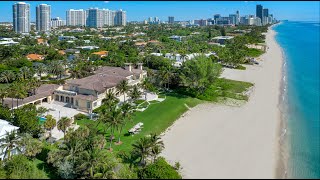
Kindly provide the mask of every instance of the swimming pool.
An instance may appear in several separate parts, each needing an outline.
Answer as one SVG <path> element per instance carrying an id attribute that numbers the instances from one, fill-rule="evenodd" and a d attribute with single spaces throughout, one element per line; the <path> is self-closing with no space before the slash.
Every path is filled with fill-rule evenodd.
<path id="1" fill-rule="evenodd" d="M 40 123 L 44 123 L 46 120 L 46 118 L 44 117 L 38 117 L 40 121 Z"/>

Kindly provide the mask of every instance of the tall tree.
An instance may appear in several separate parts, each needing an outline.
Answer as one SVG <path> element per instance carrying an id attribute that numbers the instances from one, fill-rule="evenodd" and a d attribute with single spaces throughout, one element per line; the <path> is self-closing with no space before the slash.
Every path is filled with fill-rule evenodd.
<path id="1" fill-rule="evenodd" d="M 42 142 L 37 139 L 33 138 L 30 134 L 26 133 L 24 135 L 23 133 L 21 140 L 19 142 L 20 145 L 23 149 L 23 154 L 27 156 L 28 157 L 33 158 L 42 151 L 43 144 L 42 143 Z"/>
<path id="2" fill-rule="evenodd" d="M 13 71 L 9 70 L 7 70 L 3 71 L 0 75 L 0 81 L 2 82 L 6 82 L 7 84 L 15 79 L 15 75 Z"/>
<path id="3" fill-rule="evenodd" d="M 3 149 L 4 155 L 4 159 L 6 156 L 9 160 L 11 157 L 11 152 L 14 150 L 18 150 L 16 151 L 21 152 L 19 144 L 19 137 L 18 137 L 16 132 L 14 131 L 10 131 L 12 132 L 6 132 L 5 136 L 1 139 L 0 140 L 0 148 Z"/>
<path id="4" fill-rule="evenodd" d="M 64 131 L 63 132 L 65 137 L 65 134 L 68 128 L 71 124 L 71 119 L 67 117 L 62 117 L 58 122 L 57 126 L 58 130 Z"/>
<path id="5" fill-rule="evenodd" d="M 125 95 L 129 90 L 130 88 L 127 81 L 126 80 L 122 80 L 116 87 L 119 93 L 124 95 L 124 101 L 126 101 L 125 96 Z"/>
<path id="6" fill-rule="evenodd" d="M 116 130 L 120 127 L 123 122 L 122 113 L 121 115 L 121 110 L 116 108 L 115 106 L 108 114 L 107 119 L 107 123 L 110 128 L 110 144 L 109 148 L 111 152 L 112 148 L 112 142 L 114 138 L 114 134 L 115 130 Z"/>
<path id="7" fill-rule="evenodd" d="M 49 131 L 50 131 L 50 137 L 52 134 L 52 130 L 56 125 L 57 124 L 56 119 L 54 119 L 52 115 L 47 115 L 46 118 L 46 120 L 44 124 L 44 128 Z"/>
<path id="8" fill-rule="evenodd" d="M 137 156 L 140 157 L 140 164 L 144 166 L 146 165 L 146 158 L 151 154 L 150 143 L 150 138 L 145 137 L 141 137 L 137 142 L 132 145 L 133 147 L 133 151 L 132 153 Z"/>
<path id="9" fill-rule="evenodd" d="M 139 89 L 137 85 L 134 85 L 132 89 L 129 91 L 129 95 L 132 101 L 134 101 L 138 99 L 141 95 L 142 94 Z"/>

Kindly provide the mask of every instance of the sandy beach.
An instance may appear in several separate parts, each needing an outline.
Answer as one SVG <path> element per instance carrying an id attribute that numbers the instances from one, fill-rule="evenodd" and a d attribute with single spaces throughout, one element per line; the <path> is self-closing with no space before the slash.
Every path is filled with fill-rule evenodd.
<path id="1" fill-rule="evenodd" d="M 269 48 L 266 53 L 260 57 L 259 65 L 248 65 L 245 71 L 241 70 L 225 69 L 222 75 L 225 78 L 250 82 L 254 83 L 254 88 L 247 103 L 239 107 L 206 103 L 197 106 L 188 111 L 185 116 L 176 121 L 167 131 L 162 138 L 165 144 L 165 148 L 162 154 L 170 163 L 179 162 L 183 168 L 181 172 L 184 178 L 275 178 L 278 161 L 279 141 L 280 111 L 278 107 L 280 91 L 280 84 L 282 76 L 282 62 L 283 62 L 281 49 L 274 39 L 275 31 L 269 29 L 266 38 L 266 43 Z"/>

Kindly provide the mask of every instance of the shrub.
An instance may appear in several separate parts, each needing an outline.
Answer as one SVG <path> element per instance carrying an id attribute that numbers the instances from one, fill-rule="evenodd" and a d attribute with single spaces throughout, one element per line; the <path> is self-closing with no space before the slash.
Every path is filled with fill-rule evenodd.
<path id="1" fill-rule="evenodd" d="M 175 168 L 168 164 L 164 158 L 163 157 L 159 157 L 154 163 L 148 165 L 144 168 L 140 170 L 139 169 L 138 176 L 139 178 L 146 179 L 182 179 L 181 175 L 175 170 Z"/>
<path id="2" fill-rule="evenodd" d="M 85 115 L 81 113 L 77 113 L 79 114 L 74 115 L 74 120 L 78 121 L 77 120 L 87 119 L 89 118 Z"/>
<path id="3" fill-rule="evenodd" d="M 35 164 L 30 161 L 29 161 L 27 157 L 23 155 L 15 155 L 17 156 L 13 156 L 9 161 L 8 160 L 5 166 L 5 170 L 7 171 L 7 178 L 12 179 L 42 179 L 47 178 L 44 172 L 39 170 L 36 166 Z"/>

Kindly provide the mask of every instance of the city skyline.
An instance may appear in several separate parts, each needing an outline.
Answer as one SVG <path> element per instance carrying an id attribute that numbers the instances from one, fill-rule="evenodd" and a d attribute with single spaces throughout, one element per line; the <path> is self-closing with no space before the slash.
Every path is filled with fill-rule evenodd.
<path id="1" fill-rule="evenodd" d="M 256 5 L 259 4 L 269 9 L 269 14 L 273 14 L 278 19 L 282 20 L 286 19 L 291 20 L 319 20 L 319 2 L 262 2 L 256 1 L 252 2 L 248 1 L 240 2 L 189 2 L 145 2 L 147 1 L 137 3 L 133 2 L 110 1 L 106 2 L 100 1 L 81 1 L 81 3 L 75 3 L 75 1 L 66 2 L 42 1 L 27 1 L 30 5 L 31 19 L 30 17 L 31 22 L 36 22 L 36 6 L 40 4 L 46 4 L 51 5 L 51 18 L 59 17 L 64 20 L 66 20 L 66 11 L 70 9 L 86 9 L 90 8 L 109 9 L 117 10 L 122 9 L 127 12 L 127 21 L 141 21 L 146 20 L 150 17 L 157 17 L 162 21 L 168 21 L 168 16 L 173 16 L 176 21 L 185 21 L 194 19 L 213 18 L 213 14 L 221 14 L 222 16 L 226 16 L 230 14 L 234 14 L 238 10 L 240 11 L 240 15 L 248 14 L 255 15 L 256 13 Z M 17 2 L 24 2 L 22 1 L 14 1 L 12 2 L 0 2 L 0 11 L 5 14 L 12 14 L 12 9 L 7 7 L 12 5 Z M 13 22 L 12 16 L 8 16 L 0 15 L 0 22 Z M 166 10 L 162 11 L 165 6 Z M 291 16 L 288 12 L 291 12 Z M 158 11 L 154 10 L 158 9 Z"/>

